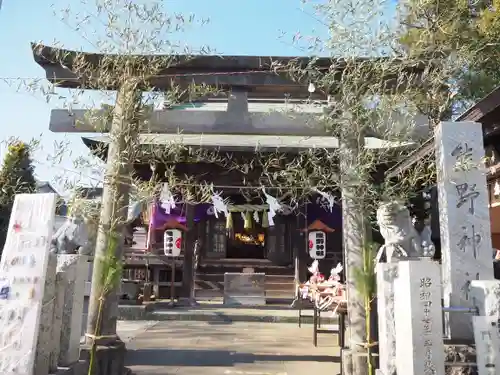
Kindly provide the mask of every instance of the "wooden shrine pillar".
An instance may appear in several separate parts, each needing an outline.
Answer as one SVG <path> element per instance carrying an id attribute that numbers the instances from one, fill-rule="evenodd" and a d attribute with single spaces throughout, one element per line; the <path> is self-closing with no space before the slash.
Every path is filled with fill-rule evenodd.
<path id="1" fill-rule="evenodd" d="M 290 250 L 287 246 L 286 233 L 289 227 L 286 222 L 286 218 L 282 216 L 276 216 L 274 220 L 275 220 L 275 225 L 268 228 L 267 233 L 267 239 L 266 243 L 267 249 L 267 257 L 273 264 L 281 266 L 290 265 Z"/>
<path id="2" fill-rule="evenodd" d="M 293 253 L 295 272 L 295 282 L 305 282 L 307 277 L 306 268 L 307 268 L 306 249 L 307 251 L 306 244 L 307 233 L 302 231 L 306 226 L 305 208 L 302 204 L 300 207 L 296 217 L 296 227 L 294 233 L 292 233 L 293 243 Z"/>
<path id="3" fill-rule="evenodd" d="M 183 261 L 182 288 L 180 293 L 180 297 L 189 298 L 191 294 L 191 290 L 194 280 L 193 264 L 194 246 L 196 240 L 197 234 L 194 223 L 194 216 L 195 206 L 191 204 L 186 204 L 186 226 L 188 229 L 188 231 L 184 233 L 183 248 L 184 259 Z"/>

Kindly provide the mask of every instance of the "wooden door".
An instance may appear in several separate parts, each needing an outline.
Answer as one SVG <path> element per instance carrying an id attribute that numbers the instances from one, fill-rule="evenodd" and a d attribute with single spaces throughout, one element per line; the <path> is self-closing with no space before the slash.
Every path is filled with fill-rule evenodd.
<path id="1" fill-rule="evenodd" d="M 225 258 L 226 256 L 227 247 L 226 226 L 224 221 L 220 219 L 211 219 L 206 221 L 206 238 L 205 255 L 207 258 L 216 259 Z"/>
<path id="2" fill-rule="evenodd" d="M 275 225 L 268 228 L 267 233 L 266 245 L 267 251 L 267 258 L 277 265 L 287 265 L 291 264 L 291 256 L 290 241 L 287 241 L 287 233 L 289 232 L 287 222 L 281 217 L 277 217 L 275 220 Z"/>

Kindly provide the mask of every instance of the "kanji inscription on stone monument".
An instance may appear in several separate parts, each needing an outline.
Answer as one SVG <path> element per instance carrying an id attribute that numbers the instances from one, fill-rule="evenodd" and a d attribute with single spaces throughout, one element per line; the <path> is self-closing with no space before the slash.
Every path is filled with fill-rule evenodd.
<path id="1" fill-rule="evenodd" d="M 437 170 L 440 230 L 442 261 L 442 275 L 444 307 L 455 306 L 472 307 L 472 302 L 469 296 L 470 281 L 475 279 L 488 280 L 493 279 L 493 266 L 491 256 L 491 235 L 488 200 L 485 171 L 483 162 L 484 152 L 482 127 L 480 123 L 468 122 L 442 122 L 436 128 L 435 139 Z M 473 335 L 472 320 L 465 314 L 457 314 L 445 313 L 445 335 L 455 339 L 471 339 Z"/>
<path id="2" fill-rule="evenodd" d="M 398 374 L 413 375 L 444 375 L 444 356 L 442 330 L 441 285 L 439 264 L 429 259 L 422 260 L 401 260 L 398 264 L 398 279 L 394 286 L 394 314 L 396 338 L 396 365 Z"/>

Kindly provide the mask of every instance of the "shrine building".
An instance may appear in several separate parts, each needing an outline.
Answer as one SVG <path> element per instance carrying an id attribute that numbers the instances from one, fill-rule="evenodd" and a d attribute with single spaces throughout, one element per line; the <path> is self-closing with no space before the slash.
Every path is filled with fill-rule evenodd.
<path id="1" fill-rule="evenodd" d="M 265 218 L 269 206 L 261 199 L 245 192 L 243 171 L 225 170 L 216 164 L 201 163 L 174 163 L 175 174 L 193 176 L 197 182 L 211 184 L 231 202 L 228 207 L 232 221 L 232 235 L 228 235 L 227 219 L 222 214 L 216 219 L 212 204 L 185 205 L 181 201 L 170 214 L 157 209 L 155 219 L 164 230 L 174 220 L 180 228 L 185 228 L 182 253 L 175 261 L 175 292 L 177 297 L 188 297 L 194 287 L 196 300 L 222 298 L 224 273 L 247 271 L 265 273 L 267 303 L 289 301 L 294 297 L 296 280 L 305 280 L 310 262 L 308 232 L 314 230 L 326 233 L 325 257 L 319 261 L 321 270 L 326 276 L 339 261 L 343 264 L 342 211 L 338 203 L 331 207 L 321 195 L 312 195 L 306 204 L 279 212 L 271 226 Z M 291 156 L 301 151 L 314 148 L 331 149 L 338 147 L 338 140 L 328 134 L 318 118 L 329 103 L 325 95 L 308 90 L 308 82 L 297 82 L 270 70 L 270 63 L 278 60 L 284 63 L 297 59 L 307 65 L 307 58 L 246 56 L 198 56 L 166 68 L 159 76 L 151 78 L 154 86 L 162 90 L 167 90 L 172 78 L 181 86 L 192 82 L 222 88 L 226 95 L 203 100 L 185 106 L 168 106 L 152 111 L 148 132 L 139 135 L 140 143 L 149 147 L 178 143 L 194 148 L 230 152 L 238 157 L 252 157 L 257 147 L 262 152 L 279 150 Z M 150 252 L 146 251 L 146 231 L 150 218 L 146 210 L 142 216 L 141 225 L 135 229 L 133 240 L 125 252 L 125 280 L 142 283 L 149 279 L 153 284 L 154 294 L 159 298 L 169 298 L 171 288 L 172 263 L 163 254 L 162 233 L 158 233 L 157 246 Z M 49 130 L 61 133 L 95 133 L 81 138 L 91 151 L 101 150 L 110 142 L 107 133 L 98 133 L 94 127 L 85 120 L 85 110 L 52 110 Z M 57 50 L 51 47 L 33 48 L 35 62 L 45 70 L 47 79 L 61 87 L 80 88 L 79 78 L 72 73 L 70 60 L 63 64 L 50 58 Z M 134 165 L 135 174 L 144 180 L 150 180 L 153 173 L 149 160 Z M 376 138 L 365 137 L 366 147 L 376 148 L 391 147 L 390 143 Z M 423 116 L 416 119 L 417 126 L 426 133 L 427 121 Z M 155 174 L 162 176 L 169 165 L 156 165 Z M 331 59 L 319 59 L 317 63 L 328 69 Z M 101 59 L 102 55 L 87 54 L 89 61 Z M 195 242 L 201 247 L 199 253 L 194 253 Z M 68 50 L 65 55 L 74 56 L 76 52 Z M 339 191 L 330 191 L 332 195 L 340 197 Z M 99 157 L 106 161 L 106 154 L 100 153 Z M 259 186 L 258 181 L 252 181 L 254 186 Z M 275 194 L 271 187 L 268 194 Z"/>

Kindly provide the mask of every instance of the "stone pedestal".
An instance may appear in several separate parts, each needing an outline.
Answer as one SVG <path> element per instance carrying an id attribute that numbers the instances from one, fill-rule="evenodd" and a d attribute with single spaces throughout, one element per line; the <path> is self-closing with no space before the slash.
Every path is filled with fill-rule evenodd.
<path id="1" fill-rule="evenodd" d="M 391 375 L 396 371 L 396 337 L 394 315 L 394 282 L 397 277 L 398 267 L 398 263 L 380 263 L 376 266 L 377 278 L 377 303 L 379 336 L 379 357 L 380 369 L 383 374 Z"/>
<path id="2" fill-rule="evenodd" d="M 488 205 L 489 201 L 482 159 L 484 154 L 482 126 L 478 123 L 470 122 L 441 122 L 435 132 L 438 190 L 440 232 L 442 260 L 442 273 L 444 306 L 471 307 L 470 284 L 472 280 L 493 280 L 493 271 L 490 221 Z M 445 327 L 447 336 L 455 340 L 471 340 L 473 336 L 471 319 L 468 314 L 445 313 Z"/>
<path id="3" fill-rule="evenodd" d="M 395 285 L 394 292 L 394 297 L 396 340 L 396 365 L 398 374 L 411 375 L 421 375 L 425 374 L 444 375 L 444 350 L 442 324 L 441 291 L 440 268 L 438 264 L 430 260 L 418 260 L 413 261 L 400 261 L 398 265 L 398 281 Z"/>
<path id="4" fill-rule="evenodd" d="M 68 366 L 79 360 L 79 351 L 83 313 L 85 284 L 88 274 L 87 256 L 78 255 L 58 255 L 57 263 L 58 272 L 63 273 L 64 277 L 65 288 L 63 309 L 62 313 L 60 343 L 59 366 Z"/>
<path id="5" fill-rule="evenodd" d="M 39 327 L 35 361 L 34 370 L 34 375 L 46 375 L 49 373 L 51 362 L 51 358 L 56 349 L 55 347 L 57 346 L 53 340 L 53 326 L 54 310 L 56 295 L 56 274 L 57 260 L 55 255 L 51 254 L 50 253 L 48 261 L 43 300 Z"/>
<path id="6" fill-rule="evenodd" d="M 96 366 L 94 369 L 93 375 L 123 375 L 124 371 L 124 365 L 126 350 L 126 345 L 121 341 L 119 340 L 107 345 L 97 345 L 95 353 L 94 362 Z M 88 367 L 90 362 L 92 347 L 89 345 L 83 345 L 80 358 L 86 365 L 84 374 L 88 374 Z"/>
<path id="7" fill-rule="evenodd" d="M 341 360 L 342 374 L 352 374 L 354 373 L 353 362 L 353 354 L 351 349 L 343 348 L 341 348 Z"/>

